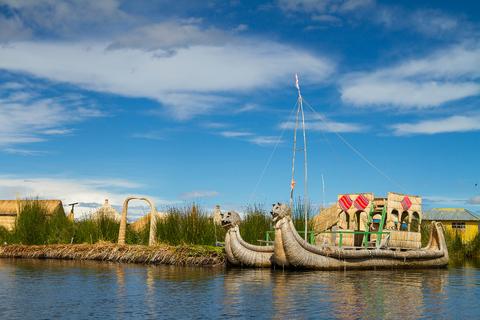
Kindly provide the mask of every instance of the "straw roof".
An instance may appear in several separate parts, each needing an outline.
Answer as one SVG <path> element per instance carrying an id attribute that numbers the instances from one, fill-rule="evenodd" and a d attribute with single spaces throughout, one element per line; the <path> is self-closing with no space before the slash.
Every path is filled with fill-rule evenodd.
<path id="1" fill-rule="evenodd" d="M 214 210 L 213 213 L 213 220 L 216 225 L 221 225 L 221 220 L 222 220 L 221 216 L 221 212 L 220 205 L 216 205 Z"/>
<path id="2" fill-rule="evenodd" d="M 337 208 L 337 204 L 335 204 L 328 208 L 324 209 L 317 215 L 313 217 L 314 230 L 318 232 L 324 231 L 331 228 L 334 225 L 338 223 L 339 217 Z"/>
<path id="3" fill-rule="evenodd" d="M 109 200 L 105 198 L 105 201 L 102 207 L 98 208 L 97 211 L 92 214 L 92 219 L 98 219 L 101 217 L 107 217 L 113 219 L 118 222 L 120 221 L 121 217 L 117 210 L 116 210 L 109 204 Z"/>
<path id="4" fill-rule="evenodd" d="M 61 200 L 38 200 L 0 200 L 0 216 L 16 216 L 21 210 L 23 205 L 28 201 L 33 201 L 37 202 L 45 208 L 48 214 L 53 214 L 56 210 L 60 210 L 64 213 L 63 205 Z"/>
<path id="5" fill-rule="evenodd" d="M 434 208 L 424 213 L 423 220 L 445 221 L 480 221 L 479 217 L 467 209 L 463 208 Z"/>
<path id="6" fill-rule="evenodd" d="M 142 230 L 145 226 L 149 224 L 150 220 L 151 213 L 148 213 L 140 218 L 134 222 L 130 224 L 130 225 L 134 231 L 138 232 Z M 165 213 L 159 212 L 157 212 L 157 219 L 163 218 L 165 215 Z"/>

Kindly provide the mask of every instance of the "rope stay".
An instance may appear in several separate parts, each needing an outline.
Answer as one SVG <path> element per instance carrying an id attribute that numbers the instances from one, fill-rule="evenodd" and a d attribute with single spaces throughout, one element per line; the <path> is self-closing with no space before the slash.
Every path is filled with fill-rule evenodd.
<path id="1" fill-rule="evenodd" d="M 333 133 L 349 148 L 360 158 L 364 161 L 381 175 L 399 188 L 404 191 L 406 188 L 389 176 L 374 164 L 363 154 L 357 149 L 350 144 L 338 131 L 331 127 L 329 123 L 327 122 L 325 117 L 314 109 L 308 102 L 304 100 L 304 101 L 307 106 L 314 114 L 318 116 L 318 117 L 326 127 L 330 128 Z"/>
<path id="2" fill-rule="evenodd" d="M 284 126 L 282 130 L 270 155 L 268 159 L 252 192 L 249 198 L 249 202 L 251 202 L 259 187 L 269 166 L 278 147 L 285 133 L 288 126 Z M 292 109 L 287 119 L 290 119 L 294 112 L 297 107 L 297 102 Z"/>

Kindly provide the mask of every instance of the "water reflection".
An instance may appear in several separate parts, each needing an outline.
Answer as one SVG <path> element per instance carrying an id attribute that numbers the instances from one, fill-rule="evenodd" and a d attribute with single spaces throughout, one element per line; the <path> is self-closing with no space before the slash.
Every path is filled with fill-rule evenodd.
<path id="1" fill-rule="evenodd" d="M 290 318 L 326 318 L 347 319 L 370 318 L 379 319 L 454 318 L 477 317 L 480 312 L 477 301 L 480 294 L 480 273 L 477 262 L 464 262 L 460 265 L 456 264 L 448 269 L 393 271 L 305 272 L 293 272 L 265 269 L 227 269 L 185 268 L 162 266 L 148 266 L 108 263 L 43 260 L 16 260 L 0 259 L 0 299 L 4 307 L 0 309 L 0 319 L 16 319 L 63 318 L 76 319 L 95 318 L 99 319 L 158 318 L 190 318 L 248 317 L 281 319 Z"/>

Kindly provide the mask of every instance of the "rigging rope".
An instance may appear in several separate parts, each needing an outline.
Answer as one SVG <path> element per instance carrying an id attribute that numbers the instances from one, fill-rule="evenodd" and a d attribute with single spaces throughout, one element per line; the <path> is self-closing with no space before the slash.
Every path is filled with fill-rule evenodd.
<path id="1" fill-rule="evenodd" d="M 403 191 L 405 191 L 405 188 L 399 183 L 393 179 L 385 173 L 374 164 L 365 156 L 358 150 L 349 143 L 340 133 L 335 130 L 331 130 L 340 140 L 363 160 L 381 175 L 391 182 L 397 186 Z M 303 102 L 310 108 L 313 113 L 317 115 L 322 122 L 324 124 L 331 129 L 333 129 L 326 120 L 324 116 L 318 112 L 304 99 L 303 98 Z"/>
<path id="2" fill-rule="evenodd" d="M 278 147 L 278 146 L 282 140 L 283 137 L 288 126 L 289 125 L 285 125 L 281 132 L 281 133 L 278 137 L 277 141 L 265 165 L 257 182 L 249 198 L 249 203 L 251 202 L 254 196 L 257 191 L 260 184 L 269 166 Z M 298 100 L 294 106 L 289 115 L 287 119 L 289 120 L 296 109 L 298 104 Z M 288 120 L 287 121 L 288 124 Z"/>

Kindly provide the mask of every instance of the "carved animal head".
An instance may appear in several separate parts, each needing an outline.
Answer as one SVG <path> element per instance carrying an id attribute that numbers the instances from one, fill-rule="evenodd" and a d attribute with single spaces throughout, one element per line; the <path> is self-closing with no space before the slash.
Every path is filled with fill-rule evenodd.
<path id="1" fill-rule="evenodd" d="M 226 213 L 221 212 L 221 223 L 224 228 L 227 229 L 234 227 L 240 224 L 241 220 L 240 216 L 237 212 L 233 211 L 229 211 Z"/>
<path id="2" fill-rule="evenodd" d="M 277 203 L 272 205 L 272 211 L 270 212 L 272 216 L 273 221 L 275 222 L 285 217 L 290 216 L 291 216 L 291 211 L 290 207 L 285 204 L 279 202 Z"/>

